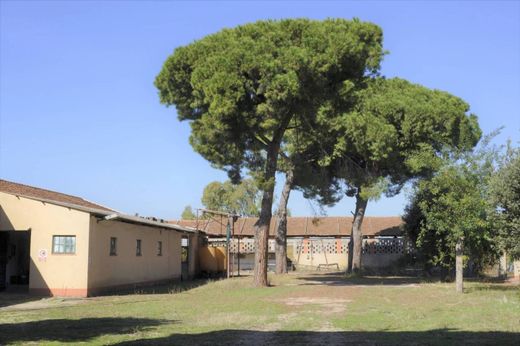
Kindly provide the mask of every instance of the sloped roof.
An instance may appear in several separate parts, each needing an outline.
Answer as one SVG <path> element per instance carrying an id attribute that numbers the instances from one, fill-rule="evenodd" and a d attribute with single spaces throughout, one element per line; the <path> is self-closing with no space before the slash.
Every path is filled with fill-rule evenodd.
<path id="1" fill-rule="evenodd" d="M 90 202 L 80 197 L 66 194 L 44 189 L 4 180 L 0 179 L 0 192 L 27 197 L 33 197 L 33 198 L 49 200 L 58 202 L 76 205 L 88 208 L 97 209 L 107 211 L 114 211 L 114 210 L 98 204 Z"/>
<path id="2" fill-rule="evenodd" d="M 288 217 L 287 224 L 287 236 L 326 236 L 330 237 L 341 236 L 349 236 L 351 232 L 353 217 Z M 400 216 L 379 217 L 365 216 L 362 225 L 362 232 L 364 236 L 398 236 L 402 234 L 400 227 L 403 221 Z M 200 230 L 211 236 L 226 236 L 226 231 L 227 219 L 218 216 L 211 219 L 191 220 L 172 220 L 171 223 Z M 254 236 L 254 228 L 257 218 L 239 218 L 235 224 L 234 229 L 234 234 L 249 237 Z M 273 237 L 276 229 L 277 218 L 272 217 L 270 227 L 270 236 Z"/>
<path id="3" fill-rule="evenodd" d="M 48 190 L 8 181 L 0 179 L 0 191 L 9 194 L 65 207 L 83 211 L 92 214 L 103 217 L 107 220 L 121 221 L 131 223 L 176 230 L 176 231 L 192 233 L 195 230 L 169 223 L 163 220 L 154 218 L 147 218 L 136 216 L 132 216 L 117 212 L 111 209 L 85 200 L 79 197 Z"/>

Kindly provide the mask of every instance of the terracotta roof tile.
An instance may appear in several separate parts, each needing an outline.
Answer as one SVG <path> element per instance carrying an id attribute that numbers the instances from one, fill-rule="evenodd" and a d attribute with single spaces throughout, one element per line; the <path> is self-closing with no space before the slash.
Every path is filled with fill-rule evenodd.
<path id="1" fill-rule="evenodd" d="M 287 223 L 287 230 L 288 236 L 350 236 L 353 217 L 289 217 Z M 402 234 L 400 227 L 402 220 L 400 216 L 380 217 L 376 217 L 366 216 L 362 224 L 362 232 L 364 236 L 397 236 Z M 227 218 L 216 217 L 216 218 L 204 220 L 173 220 L 168 222 L 187 227 L 191 227 L 203 231 L 212 236 L 225 236 L 226 232 Z M 254 225 L 258 218 L 239 218 L 235 224 L 234 234 L 250 237 L 254 235 Z M 270 237 L 274 236 L 277 219 L 272 217 L 270 227 Z"/>
<path id="2" fill-rule="evenodd" d="M 98 209 L 108 211 L 113 211 L 112 209 L 93 203 L 78 197 L 44 189 L 8 181 L 0 179 L 0 192 L 3 192 L 15 195 L 23 196 L 65 203 L 72 204 L 89 208 Z"/>

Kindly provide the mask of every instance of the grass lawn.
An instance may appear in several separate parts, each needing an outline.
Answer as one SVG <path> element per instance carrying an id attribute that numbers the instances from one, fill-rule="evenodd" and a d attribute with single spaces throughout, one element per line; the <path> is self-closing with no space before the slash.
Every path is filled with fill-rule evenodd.
<path id="1" fill-rule="evenodd" d="M 270 277 L 273 287 L 260 289 L 249 287 L 251 278 L 239 278 L 212 282 L 181 292 L 174 286 L 167 293 L 109 296 L 84 299 L 67 299 L 51 298 L 30 301 L 20 304 L 20 297 L 13 297 L 13 304 L 9 304 L 9 295 L 0 295 L 0 344 L 106 344 L 129 345 L 152 344 L 176 345 L 187 344 L 251 344 L 377 344 L 520 344 L 520 286 L 473 282 L 466 283 L 466 294 L 456 295 L 453 284 L 427 283 L 414 278 L 384 277 L 346 278 L 338 274 L 301 273 Z"/>

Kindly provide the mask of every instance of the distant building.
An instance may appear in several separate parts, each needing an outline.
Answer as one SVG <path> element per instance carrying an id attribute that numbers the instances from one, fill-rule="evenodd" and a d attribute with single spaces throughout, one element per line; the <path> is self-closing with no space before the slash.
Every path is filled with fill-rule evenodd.
<path id="1" fill-rule="evenodd" d="M 353 217 L 288 217 L 287 224 L 287 253 L 288 259 L 297 269 L 310 268 L 319 269 L 323 268 L 342 269 L 347 268 L 350 237 Z M 411 250 L 411 246 L 404 237 L 401 228 L 402 220 L 400 216 L 380 217 L 374 217 L 366 216 L 362 224 L 363 242 L 362 267 L 381 268 L 390 266 L 405 254 Z M 170 223 L 207 233 L 207 247 L 200 249 L 200 262 L 201 270 L 212 271 L 221 271 L 225 269 L 225 252 L 224 248 L 226 239 L 227 218 L 217 216 L 207 219 L 170 221 Z M 236 272 L 240 264 L 240 270 L 249 270 L 253 268 L 255 247 L 254 242 L 254 225 L 258 218 L 239 218 L 233 228 L 233 235 L 230 248 L 232 259 L 231 264 Z M 270 224 L 269 243 L 269 266 L 274 267 L 275 233 L 278 219 L 273 217 Z"/>
<path id="2" fill-rule="evenodd" d="M 198 239 L 194 231 L 181 226 L 163 222 L 159 220 L 121 214 L 109 208 L 90 202 L 78 197 L 7 181 L 0 179 L 0 289 L 13 285 L 26 285 L 31 293 L 64 296 L 89 296 L 108 290 L 154 283 L 181 278 L 182 272 L 181 253 L 183 240 L 186 247 L 190 241 Z M 186 263 L 184 276 L 194 276 L 197 256 L 195 244 L 188 252 L 192 252 L 190 264 Z"/>

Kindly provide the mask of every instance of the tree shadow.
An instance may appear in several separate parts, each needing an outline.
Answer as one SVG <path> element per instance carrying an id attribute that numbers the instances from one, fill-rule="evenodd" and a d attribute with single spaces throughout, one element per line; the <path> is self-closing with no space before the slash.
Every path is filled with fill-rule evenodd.
<path id="1" fill-rule="evenodd" d="M 399 276 L 348 276 L 341 272 L 337 273 L 317 274 L 313 275 L 301 276 L 297 279 L 305 281 L 302 285 L 319 285 L 342 286 L 355 286 L 386 285 L 390 286 L 399 285 L 411 285 L 429 282 L 427 279 L 419 277 Z"/>
<path id="2" fill-rule="evenodd" d="M 27 293 L 20 293 L 4 292 L 0 292 L 0 309 L 6 307 L 33 301 L 39 300 L 42 298 L 41 297 L 30 295 Z"/>
<path id="3" fill-rule="evenodd" d="M 283 345 L 287 344 L 296 345 L 343 345 L 347 344 L 382 345 L 421 345 L 425 344 L 432 345 L 486 344 L 501 345 L 518 345 L 520 341 L 520 333 L 510 332 L 483 332 L 461 331 L 450 329 L 438 329 L 425 331 L 373 331 L 358 332 L 348 331 L 344 332 L 276 331 L 226 330 L 195 334 L 172 334 L 166 337 L 149 339 L 142 339 L 118 343 L 119 346 L 150 345 L 212 345 L 216 344 L 223 345 Z"/>
<path id="4" fill-rule="evenodd" d="M 130 295 L 141 294 L 145 295 L 154 294 L 169 294 L 180 293 L 186 291 L 205 285 L 214 280 L 202 279 L 194 279 L 196 280 L 180 281 L 174 281 L 167 283 L 151 285 L 141 285 L 137 284 L 131 287 L 127 286 L 121 288 L 105 289 L 94 296 L 115 296 Z"/>
<path id="5" fill-rule="evenodd" d="M 519 295 L 520 293 L 520 285 L 516 284 L 509 284 L 505 283 L 501 284 L 488 284 L 484 283 L 484 284 L 478 286 L 468 287 L 465 288 L 465 291 L 469 293 L 469 292 L 488 291 L 488 290 L 493 291 L 518 291 Z"/>
<path id="6" fill-rule="evenodd" d="M 137 331 L 146 331 L 154 327 L 164 324 L 176 323 L 176 321 L 163 320 L 140 318 L 85 318 L 81 319 L 53 319 L 16 323 L 0 324 L 0 346 L 7 343 L 28 342 L 49 342 L 53 341 L 64 342 L 75 342 L 86 341 L 95 337 L 107 334 L 126 334 L 133 333 Z"/>
<path id="7" fill-rule="evenodd" d="M 172 294 L 184 292 L 204 285 L 215 280 L 201 279 L 185 281 L 182 282 L 178 281 L 163 284 L 143 286 L 141 285 L 135 285 L 132 287 L 117 288 L 105 290 L 95 295 L 99 297 L 104 296 L 118 296 L 133 295 Z M 9 292 L 9 291 L 0 292 L 0 309 L 10 306 L 25 303 L 42 299 L 42 295 L 29 294 L 27 289 L 24 291 Z M 49 296 L 43 296 L 43 298 L 49 298 Z"/>

